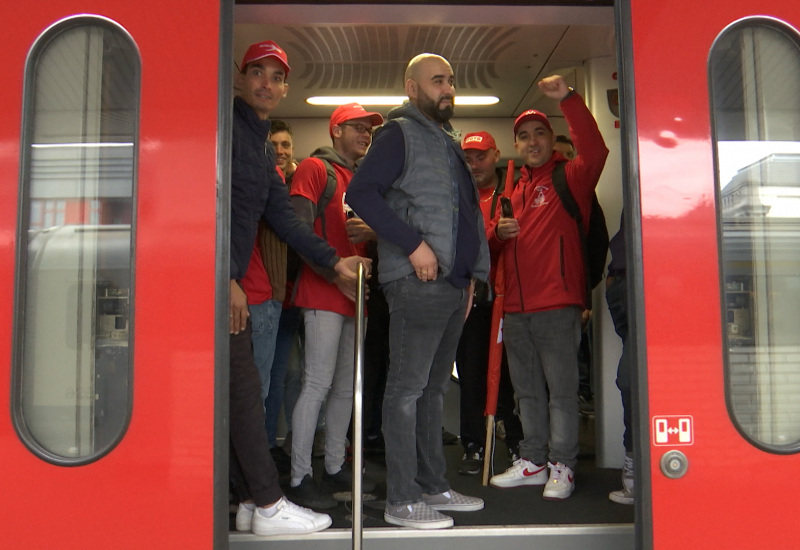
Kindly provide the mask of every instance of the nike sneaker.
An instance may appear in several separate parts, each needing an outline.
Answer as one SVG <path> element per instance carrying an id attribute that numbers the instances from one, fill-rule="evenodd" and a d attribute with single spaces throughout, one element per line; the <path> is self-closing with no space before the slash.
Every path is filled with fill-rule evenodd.
<path id="1" fill-rule="evenodd" d="M 562 500 L 568 498 L 572 493 L 575 487 L 574 478 L 574 471 L 569 467 L 559 462 L 555 464 L 549 463 L 550 471 L 550 476 L 545 486 L 543 493 L 543 498 L 547 500 Z"/>
<path id="2" fill-rule="evenodd" d="M 547 484 L 548 478 L 548 471 L 546 465 L 537 465 L 524 458 L 519 458 L 503 473 L 492 477 L 489 482 L 492 486 L 500 488 L 506 488 L 524 486 L 535 486 Z"/>

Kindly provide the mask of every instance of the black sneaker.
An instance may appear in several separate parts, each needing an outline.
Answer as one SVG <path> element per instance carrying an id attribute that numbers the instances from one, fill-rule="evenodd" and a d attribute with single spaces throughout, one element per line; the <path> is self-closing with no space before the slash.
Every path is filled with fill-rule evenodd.
<path id="1" fill-rule="evenodd" d="M 338 503 L 332 495 L 319 486 L 309 474 L 306 475 L 297 487 L 289 487 L 286 492 L 286 496 L 293 502 L 305 507 L 315 509 L 329 509 L 337 507 Z"/>
<path id="2" fill-rule="evenodd" d="M 351 492 L 353 479 L 351 465 L 345 463 L 337 474 L 328 474 L 327 471 L 323 473 L 322 480 L 322 485 L 324 489 L 332 493 L 347 492 Z M 376 489 L 376 483 L 363 476 L 362 477 L 362 493 L 370 493 Z"/>
<path id="3" fill-rule="evenodd" d="M 484 449 L 471 442 L 465 449 L 465 452 L 461 461 L 458 473 L 462 475 L 474 475 L 480 473 L 483 466 L 484 456 Z"/>
<path id="4" fill-rule="evenodd" d="M 277 469 L 280 475 L 287 475 L 291 473 L 291 457 L 280 447 L 273 447 L 269 450 Z"/>
<path id="5" fill-rule="evenodd" d="M 458 443 L 458 436 L 447 431 L 442 426 L 442 436 L 444 445 L 454 445 Z"/>

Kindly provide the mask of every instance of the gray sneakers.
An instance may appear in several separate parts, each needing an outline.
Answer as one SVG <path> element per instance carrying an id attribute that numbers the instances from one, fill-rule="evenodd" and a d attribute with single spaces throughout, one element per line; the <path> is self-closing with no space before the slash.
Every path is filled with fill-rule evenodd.
<path id="1" fill-rule="evenodd" d="M 423 494 L 423 501 L 431 508 L 438 511 L 461 511 L 465 512 L 482 510 L 484 507 L 484 501 L 480 498 L 463 495 L 451 489 L 451 490 L 435 495 Z"/>
<path id="2" fill-rule="evenodd" d="M 452 527 L 454 523 L 452 518 L 441 513 L 438 511 L 459 511 L 464 512 L 480 510 L 484 508 L 484 501 L 479 498 L 463 495 L 451 489 L 442 493 L 432 495 L 423 493 L 423 500 L 410 504 L 394 506 L 387 503 L 384 515 L 385 521 L 390 524 L 419 529 L 439 529 Z"/>
<path id="3" fill-rule="evenodd" d="M 397 506 L 391 505 L 387 503 L 384 515 L 384 520 L 390 524 L 418 529 L 440 529 L 452 527 L 454 523 L 452 518 L 440 513 L 429 506 L 423 501 Z"/>

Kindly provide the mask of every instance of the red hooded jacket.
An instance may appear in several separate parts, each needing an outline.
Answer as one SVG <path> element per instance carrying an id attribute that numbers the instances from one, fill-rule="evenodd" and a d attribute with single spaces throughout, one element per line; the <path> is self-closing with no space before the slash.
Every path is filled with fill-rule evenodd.
<path id="1" fill-rule="evenodd" d="M 533 168 L 526 165 L 521 170 L 522 176 L 511 194 L 513 210 L 520 225 L 520 235 L 502 242 L 496 235 L 495 229 L 500 213 L 486 230 L 492 257 L 505 248 L 505 272 L 506 276 L 505 313 L 546 311 L 571 306 L 583 307 L 586 289 L 584 261 L 577 225 L 562 205 L 552 182 L 552 172 L 556 162 L 566 160 L 560 153 L 555 152 L 544 165 Z M 578 155 L 575 160 L 567 162 L 565 169 L 567 183 L 581 210 L 584 221 L 589 219 L 593 193 L 603 169 L 608 152 L 596 122 L 579 95 L 574 93 L 560 102 L 560 107 L 570 128 L 571 137 Z"/>

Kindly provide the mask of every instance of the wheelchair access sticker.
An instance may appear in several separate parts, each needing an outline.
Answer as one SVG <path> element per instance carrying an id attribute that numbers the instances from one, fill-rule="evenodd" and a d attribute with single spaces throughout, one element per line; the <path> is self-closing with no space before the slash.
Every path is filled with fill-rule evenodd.
<path id="1" fill-rule="evenodd" d="M 693 445 L 693 417 L 690 415 L 663 415 L 652 417 L 653 444 L 657 446 L 684 446 Z"/>

